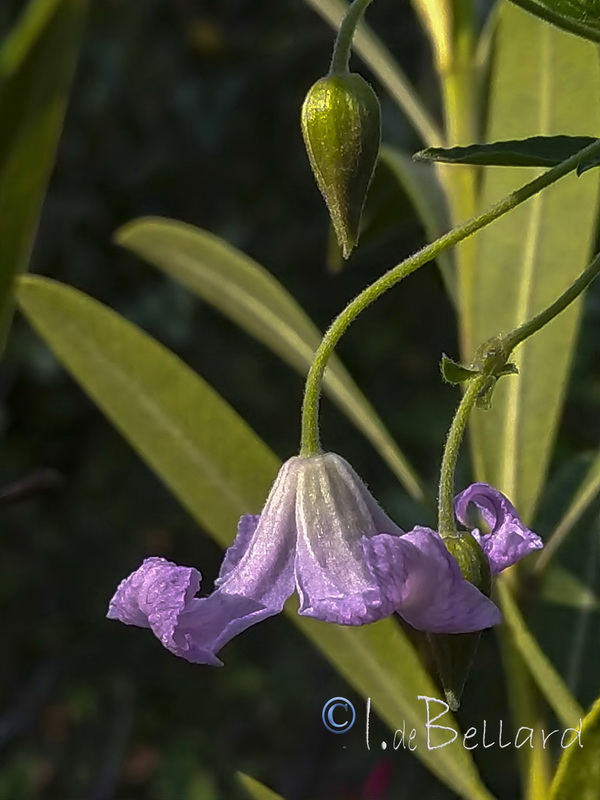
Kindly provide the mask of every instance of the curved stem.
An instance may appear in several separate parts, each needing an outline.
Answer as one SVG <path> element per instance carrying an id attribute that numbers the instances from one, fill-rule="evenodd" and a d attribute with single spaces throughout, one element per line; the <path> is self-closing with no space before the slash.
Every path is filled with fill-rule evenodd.
<path id="1" fill-rule="evenodd" d="M 454 485 L 454 475 L 461 444 L 471 411 L 480 393 L 490 380 L 495 381 L 502 373 L 490 373 L 486 371 L 469 382 L 452 422 L 447 438 L 443 454 L 441 467 L 438 500 L 438 531 L 442 537 L 457 536 L 453 507 Z M 496 367 L 501 370 L 511 354 L 513 349 L 542 328 L 564 310 L 579 296 L 600 273 L 600 254 L 598 254 L 575 281 L 563 293 L 558 299 L 531 319 L 507 335 L 501 338 L 504 364 L 498 363 Z"/>
<path id="2" fill-rule="evenodd" d="M 438 532 L 443 538 L 457 535 L 455 521 L 453 500 L 454 496 L 454 475 L 461 444 L 471 411 L 488 378 L 485 374 L 471 380 L 468 385 L 455 414 L 449 430 L 444 449 L 441 466 L 438 499 Z"/>
<path id="3" fill-rule="evenodd" d="M 330 73 L 344 73 L 348 72 L 350 55 L 353 37 L 357 26 L 372 0 L 354 0 L 341 23 L 334 46 L 330 68 Z"/>
<path id="4" fill-rule="evenodd" d="M 600 153 L 600 139 L 507 196 L 478 216 L 455 228 L 394 267 L 360 293 L 335 319 L 325 334 L 316 352 L 307 376 L 302 407 L 301 440 L 300 454 L 306 456 L 315 454 L 320 450 L 318 428 L 319 401 L 323 375 L 329 359 L 341 337 L 356 317 L 384 293 L 420 267 L 434 259 L 441 253 L 484 227 L 574 170 L 582 159 Z"/>
<path id="5" fill-rule="evenodd" d="M 570 305 L 589 285 L 600 273 L 600 252 L 595 257 L 580 276 L 568 287 L 558 299 L 531 319 L 503 338 L 504 344 L 511 350 L 542 328 Z"/>

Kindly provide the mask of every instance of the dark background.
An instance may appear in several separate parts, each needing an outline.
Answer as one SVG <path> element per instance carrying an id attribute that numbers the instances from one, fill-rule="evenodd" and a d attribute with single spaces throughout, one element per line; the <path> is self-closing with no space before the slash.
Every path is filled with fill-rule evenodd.
<path id="1" fill-rule="evenodd" d="M 1 512 L 0 800 L 106 800 L 211 800 L 242 797 L 233 772 L 244 769 L 293 800 L 376 800 L 451 796 L 409 754 L 365 750 L 363 703 L 286 620 L 276 618 L 250 630 L 225 649 L 223 670 L 191 665 L 163 650 L 150 634 L 103 619 L 116 583 L 151 553 L 198 566 L 211 582 L 222 556 L 87 399 L 22 320 L 18 318 L 0 374 L 1 483 L 8 484 L 43 466 L 61 474 L 61 486 Z M 328 69 L 332 31 L 299 0 L 104 0 L 92 6 L 59 154 L 35 247 L 32 269 L 76 286 L 118 310 L 178 353 L 232 404 L 283 459 L 296 452 L 302 379 L 239 329 L 150 267 L 112 245 L 112 233 L 128 220 L 148 213 L 183 219 L 224 237 L 274 272 L 322 329 L 357 291 L 423 243 L 423 232 L 402 192 L 380 171 L 368 204 L 365 242 L 341 272 L 329 256 L 327 213 L 311 177 L 299 130 L 299 109 L 307 88 Z M 457 393 L 438 379 L 440 353 L 457 354 L 454 317 L 435 266 L 421 271 L 385 297 L 355 325 L 339 347 L 343 359 L 411 460 L 434 488 L 438 461 Z M 568 483 L 573 458 L 597 447 L 599 287 L 591 294 L 553 471 Z M 324 445 L 344 453 L 405 528 L 418 518 L 399 484 L 356 430 L 326 402 L 323 427 Z M 436 113 L 437 102 L 427 46 L 407 3 L 376 3 L 368 17 Z M 508 718 L 493 635 L 485 637 L 460 716 L 465 730 L 471 720 Z M 507 798 L 516 796 L 514 751 L 475 753 L 492 789 Z M 322 703 L 342 693 L 359 708 L 359 724 L 345 736 L 332 736 L 320 723 Z M 385 140 L 410 152 L 421 145 L 381 89 Z M 23 2 L 5 1 L 0 9 L 0 31 L 6 31 Z M 383 788 L 378 796 L 363 784 L 374 768 Z M 550 631 L 569 623 L 564 611 L 552 610 Z M 374 720 L 373 742 L 390 737 Z"/>

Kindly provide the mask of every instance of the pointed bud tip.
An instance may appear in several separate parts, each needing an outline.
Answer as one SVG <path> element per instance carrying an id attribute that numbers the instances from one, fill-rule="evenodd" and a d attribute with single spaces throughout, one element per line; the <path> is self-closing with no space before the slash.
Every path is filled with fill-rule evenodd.
<path id="1" fill-rule="evenodd" d="M 457 712 L 460 707 L 462 692 L 458 695 L 451 689 L 447 688 L 444 688 L 444 693 L 446 701 L 450 708 L 451 712 Z"/>
<path id="2" fill-rule="evenodd" d="M 460 706 L 464 688 L 475 658 L 480 638 L 480 632 L 462 634 L 430 634 L 429 639 L 430 646 L 434 657 L 441 685 L 446 701 L 453 712 L 457 711 Z"/>
<path id="3" fill-rule="evenodd" d="M 379 102 L 373 88 L 357 73 L 329 74 L 317 81 L 308 92 L 302 106 L 301 121 L 302 132 L 311 167 L 317 183 L 328 207 L 334 230 L 344 258 L 348 258 L 358 241 L 360 222 L 368 189 L 374 173 L 381 139 L 381 118 Z"/>

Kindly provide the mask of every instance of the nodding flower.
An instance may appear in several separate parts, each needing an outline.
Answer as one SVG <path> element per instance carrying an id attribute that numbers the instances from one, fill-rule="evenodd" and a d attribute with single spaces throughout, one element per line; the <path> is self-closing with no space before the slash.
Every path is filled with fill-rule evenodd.
<path id="1" fill-rule="evenodd" d="M 299 597 L 298 614 L 341 625 L 364 625 L 398 612 L 413 628 L 433 633 L 464 633 L 483 629 L 501 622 L 501 615 L 494 603 L 463 577 L 457 563 L 435 531 L 418 526 L 406 534 L 388 517 L 347 461 L 332 452 L 306 457 L 293 457 L 283 464 L 260 515 L 242 516 L 235 541 L 226 552 L 213 593 L 206 597 L 197 597 L 202 574 L 193 567 L 180 567 L 160 557 L 149 558 L 118 586 L 107 615 L 131 625 L 150 628 L 167 649 L 191 662 L 221 665 L 217 654 L 226 643 L 250 626 L 279 612 L 295 589 Z M 457 497 L 457 515 L 462 520 L 471 501 L 477 505 L 493 527 L 490 533 L 479 537 L 480 545 L 499 569 L 537 545 L 537 537 L 521 525 L 513 509 L 504 496 L 484 484 L 475 484 Z"/>

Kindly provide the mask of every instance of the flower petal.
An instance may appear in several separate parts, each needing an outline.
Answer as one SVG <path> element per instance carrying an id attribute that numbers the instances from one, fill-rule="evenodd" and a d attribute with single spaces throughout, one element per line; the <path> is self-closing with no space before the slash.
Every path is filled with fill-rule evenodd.
<path id="1" fill-rule="evenodd" d="M 258 525 L 260 519 L 260 515 L 245 515 L 240 518 L 238 524 L 237 535 L 232 545 L 226 550 L 218 577 L 215 581 L 215 586 L 219 586 L 226 578 L 229 573 L 238 565 L 249 545 Z"/>
<path id="2" fill-rule="evenodd" d="M 194 597 L 200 586 L 200 573 L 192 568 L 178 566 L 161 558 L 148 558 L 140 568 L 121 583 L 110 604 L 108 616 L 127 623 L 151 628 L 165 647 L 175 654 L 195 663 L 221 664 L 216 654 L 231 638 L 253 624 L 279 612 L 294 589 L 293 561 L 295 540 L 295 502 L 298 466 L 300 459 L 291 459 L 282 466 L 260 517 L 248 515 L 241 518 L 236 539 L 225 555 L 215 591 L 209 597 L 199 598 Z"/>
<path id="3" fill-rule="evenodd" d="M 505 495 L 486 483 L 474 483 L 455 498 L 455 513 L 460 522 L 469 527 L 468 506 L 473 502 L 490 529 L 490 533 L 482 535 L 475 528 L 472 532 L 489 559 L 492 576 L 515 563 L 530 552 L 543 547 L 543 540 L 522 523 L 516 510 Z"/>
<path id="4" fill-rule="evenodd" d="M 126 624 L 151 628 L 167 649 L 174 650 L 175 646 L 174 635 L 180 614 L 189 605 L 200 586 L 201 574 L 194 568 L 179 566 L 163 558 L 153 557 L 145 560 L 137 570 L 121 582 L 109 604 L 108 618 L 118 620 Z"/>
<path id="5" fill-rule="evenodd" d="M 287 598 L 282 596 L 281 602 L 274 606 L 268 607 L 253 599 L 239 595 L 230 595 L 218 588 L 207 598 L 194 598 L 190 604 L 179 616 L 177 625 L 172 634 L 172 646 L 168 646 L 169 651 L 191 662 L 221 666 L 222 662 L 215 654 L 235 636 L 251 626 L 279 612 Z"/>
<path id="6" fill-rule="evenodd" d="M 207 598 L 194 598 L 200 584 L 200 573 L 193 568 L 179 566 L 162 558 L 149 558 L 133 573 L 120 584 L 109 606 L 108 617 L 125 623 L 149 628 L 169 651 L 194 663 L 222 665 L 216 654 L 233 636 L 254 624 L 278 612 L 291 591 L 284 593 L 274 605 L 267 606 L 257 600 L 239 595 L 231 595 L 219 589 Z"/>
<path id="7" fill-rule="evenodd" d="M 492 601 L 486 597 L 473 585 L 464 579 L 456 561 L 447 550 L 438 534 L 429 528 L 417 527 L 398 539 L 380 536 L 365 543 L 371 567 L 386 590 L 386 595 L 394 601 L 396 611 L 415 628 L 432 633 L 459 633 L 480 630 L 499 623 L 501 619 L 500 613 Z"/>
<path id="8" fill-rule="evenodd" d="M 329 453 L 306 459 L 299 477 L 296 510 L 297 540 L 295 566 L 296 584 L 300 599 L 299 614 L 338 624 L 357 625 L 372 622 L 392 613 L 365 558 L 361 543 L 364 536 L 376 536 L 380 524 L 391 533 L 403 533 L 384 513 L 349 464 L 339 456 Z"/>

